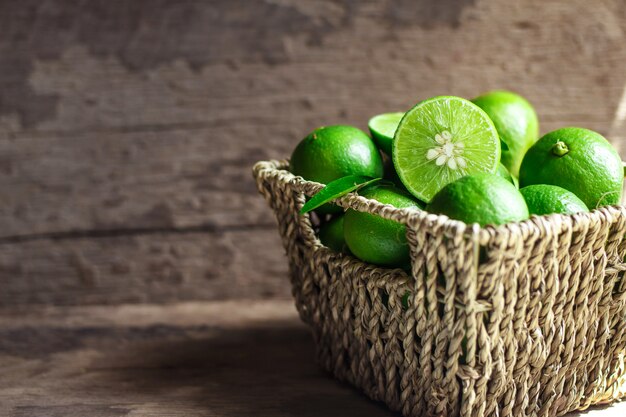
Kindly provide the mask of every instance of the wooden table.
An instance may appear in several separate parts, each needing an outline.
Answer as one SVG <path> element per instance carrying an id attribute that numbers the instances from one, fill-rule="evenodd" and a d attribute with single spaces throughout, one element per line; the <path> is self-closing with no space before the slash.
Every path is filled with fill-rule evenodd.
<path id="1" fill-rule="evenodd" d="M 291 301 L 242 301 L 181 303 L 164 306 L 146 305 L 127 305 L 115 307 L 62 307 L 3 311 L 0 316 L 0 415 L 20 417 L 217 416 L 294 416 L 303 417 L 396 416 L 383 406 L 370 400 L 351 387 L 335 381 L 316 366 L 311 335 L 298 318 Z M 626 402 L 608 409 L 589 412 L 588 417 L 623 417 L 626 412 Z"/>

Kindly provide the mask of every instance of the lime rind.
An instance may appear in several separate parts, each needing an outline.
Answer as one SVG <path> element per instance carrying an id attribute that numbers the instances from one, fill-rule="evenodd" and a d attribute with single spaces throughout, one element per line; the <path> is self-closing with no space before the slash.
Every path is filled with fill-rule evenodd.
<path id="1" fill-rule="evenodd" d="M 459 97 L 449 96 L 438 96 L 421 102 L 407 112 L 400 122 L 393 141 L 392 157 L 398 175 L 405 186 L 414 196 L 423 201 L 429 202 L 436 193 L 447 184 L 465 176 L 480 173 L 494 173 L 498 165 L 501 154 L 500 141 L 494 124 L 484 111 L 469 101 Z"/>

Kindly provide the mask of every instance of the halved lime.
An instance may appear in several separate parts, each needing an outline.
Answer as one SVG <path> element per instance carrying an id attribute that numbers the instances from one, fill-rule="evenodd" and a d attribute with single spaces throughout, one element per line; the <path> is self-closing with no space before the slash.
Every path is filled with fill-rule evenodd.
<path id="1" fill-rule="evenodd" d="M 397 112 L 391 113 L 380 114 L 370 119 L 368 123 L 368 127 L 374 140 L 379 148 L 388 155 L 391 156 L 393 138 L 399 123 L 405 113 L 403 112 Z"/>
<path id="2" fill-rule="evenodd" d="M 459 97 L 449 96 L 438 96 L 419 103 L 405 114 L 398 127 L 394 136 L 392 153 L 395 169 L 407 189 L 420 200 L 430 202 L 434 195 L 446 185 L 464 176 L 482 173 L 494 173 L 500 160 L 501 152 L 499 136 L 493 123 L 484 111 L 469 101 Z"/>

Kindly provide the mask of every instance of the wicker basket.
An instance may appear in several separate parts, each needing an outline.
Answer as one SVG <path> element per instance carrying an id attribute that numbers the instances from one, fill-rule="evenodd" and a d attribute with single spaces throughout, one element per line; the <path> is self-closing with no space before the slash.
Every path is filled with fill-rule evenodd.
<path id="1" fill-rule="evenodd" d="M 350 193 L 336 202 L 343 207 L 371 213 L 406 224 L 412 260 L 412 278 L 403 271 L 376 267 L 323 247 L 316 235 L 310 217 L 297 214 L 305 199 L 319 190 L 323 185 L 305 181 L 286 171 L 287 161 L 258 162 L 253 170 L 259 189 L 275 213 L 289 261 L 293 292 L 300 317 L 312 327 L 319 363 L 338 378 L 357 386 L 373 399 L 385 402 L 388 407 L 410 417 L 445 416 L 482 417 L 486 416 L 539 417 L 556 416 L 625 397 L 626 380 L 624 361 L 626 350 L 626 287 L 624 258 L 626 254 L 626 207 L 606 207 L 576 216 L 552 215 L 497 227 L 480 228 L 417 210 L 397 209 Z M 402 306 L 402 296 L 409 290 L 408 308 Z"/>

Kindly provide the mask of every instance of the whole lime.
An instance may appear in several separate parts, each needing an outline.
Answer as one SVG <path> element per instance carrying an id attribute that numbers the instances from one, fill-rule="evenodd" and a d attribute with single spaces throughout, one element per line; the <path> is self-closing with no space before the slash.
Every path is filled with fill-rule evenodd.
<path id="1" fill-rule="evenodd" d="M 536 112 L 531 104 L 523 97 L 515 93 L 507 91 L 492 91 L 471 100 L 486 112 L 493 122 L 502 142 L 506 145 L 502 147 L 501 161 L 513 176 L 517 177 L 519 173 L 519 168 L 526 151 L 537 141 L 539 133 L 539 124 Z"/>
<path id="2" fill-rule="evenodd" d="M 559 186 L 572 192 L 583 201 L 590 210 L 603 205 L 618 204 L 621 199 L 624 176 L 624 170 L 620 156 L 607 140 L 596 132 L 584 128 L 568 127 L 553 131 L 545 135 L 534 145 L 530 148 L 523 160 L 520 171 L 520 187 L 536 184 L 549 184 Z"/>
<path id="3" fill-rule="evenodd" d="M 383 165 L 380 153 L 371 138 L 364 132 L 356 127 L 339 125 L 317 128 L 303 139 L 297 146 L 293 152 L 290 161 L 290 170 L 293 174 L 301 176 L 307 180 L 319 182 L 325 184 L 342 177 L 350 175 L 362 175 L 377 178 L 383 176 Z"/>
<path id="4" fill-rule="evenodd" d="M 497 168 L 495 172 L 496 175 L 501 177 L 505 179 L 513 184 L 515 184 L 514 180 L 510 173 L 505 166 L 501 163 L 499 163 Z"/>
<path id="5" fill-rule="evenodd" d="M 388 220 L 373 214 L 348 209 L 344 217 L 344 236 L 348 247 L 355 256 L 363 261 L 386 267 L 406 267 L 410 261 L 409 248 L 406 239 L 406 226 L 392 220 Z M 392 186 L 379 186 L 364 190 L 361 194 L 365 197 L 376 200 L 384 204 L 389 204 L 398 208 L 411 208 L 420 209 L 419 204 L 408 194 Z"/>
<path id="6" fill-rule="evenodd" d="M 344 215 L 340 214 L 325 223 L 320 227 L 319 238 L 323 245 L 337 252 L 347 252 L 347 247 L 345 242 L 343 229 L 344 225 Z"/>
<path id="7" fill-rule="evenodd" d="M 545 184 L 537 184 L 524 187 L 520 191 L 526 202 L 531 215 L 545 215 L 555 213 L 568 214 L 572 214 L 589 211 L 584 202 L 571 192 L 563 188 L 557 186 Z"/>
<path id="8" fill-rule="evenodd" d="M 459 220 L 469 224 L 476 223 L 482 226 L 489 225 L 496 225 L 525 220 L 529 217 L 528 209 L 522 195 L 512 183 L 496 175 L 483 173 L 464 177 L 447 185 L 437 194 L 426 208 L 428 212 L 445 215 L 453 219 Z"/>
<path id="9" fill-rule="evenodd" d="M 381 156 L 372 139 L 364 132 L 356 127 L 340 125 L 317 128 L 303 139 L 294 150 L 290 159 L 290 170 L 293 174 L 301 176 L 306 180 L 315 181 L 325 184 L 348 175 L 361 175 L 378 178 L 383 176 L 383 164 Z M 326 204 L 317 210 L 322 213 L 341 212 L 340 208 L 330 204 Z"/>

